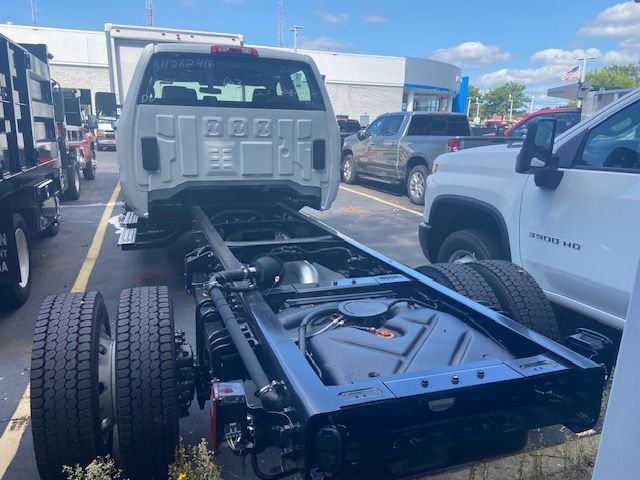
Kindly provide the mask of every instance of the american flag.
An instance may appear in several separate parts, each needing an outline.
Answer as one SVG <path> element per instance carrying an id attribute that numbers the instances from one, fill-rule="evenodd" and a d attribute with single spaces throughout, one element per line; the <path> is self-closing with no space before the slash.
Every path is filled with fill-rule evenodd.
<path id="1" fill-rule="evenodd" d="M 560 80 L 562 81 L 566 81 L 574 79 L 577 80 L 579 77 L 580 72 L 579 71 L 579 65 L 576 65 L 575 67 L 567 72 L 561 76 Z"/>

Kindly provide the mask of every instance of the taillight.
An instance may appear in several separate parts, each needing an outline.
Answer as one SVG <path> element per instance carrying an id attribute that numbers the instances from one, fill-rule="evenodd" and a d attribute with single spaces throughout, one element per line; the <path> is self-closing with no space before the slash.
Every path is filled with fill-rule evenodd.
<path id="1" fill-rule="evenodd" d="M 257 57 L 258 53 L 255 48 L 238 46 L 216 45 L 211 46 L 211 54 L 245 55 Z"/>
<path id="2" fill-rule="evenodd" d="M 447 142 L 448 151 L 451 152 L 455 152 L 459 150 L 460 144 L 459 140 L 457 139 L 449 139 Z"/>

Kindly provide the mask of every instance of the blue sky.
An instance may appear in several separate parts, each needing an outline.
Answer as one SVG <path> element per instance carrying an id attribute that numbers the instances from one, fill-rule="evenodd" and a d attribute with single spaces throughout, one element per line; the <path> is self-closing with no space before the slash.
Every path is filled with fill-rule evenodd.
<path id="1" fill-rule="evenodd" d="M 590 65 L 596 67 L 608 64 L 640 61 L 640 3 L 599 0 L 540 0 L 536 1 L 460 0 L 399 0 L 394 2 L 367 0 L 284 0 L 286 25 L 302 24 L 301 47 L 371 54 L 432 57 L 460 65 L 474 84 L 486 89 L 513 80 L 525 83 L 531 92 L 542 92 L 548 85 L 559 84 L 560 75 L 576 65 L 575 58 L 586 53 L 599 58 Z M 201 30 L 242 33 L 249 44 L 278 45 L 278 23 L 277 0 L 154 0 L 154 22 L 156 26 Z M 78 1 L 37 0 L 38 22 L 40 26 L 102 30 L 104 23 L 145 24 L 145 0 Z M 26 25 L 31 23 L 30 0 L 3 0 L 0 21 Z M 294 38 L 286 28 L 286 43 L 291 46 Z M 542 103 L 549 100 L 539 96 Z"/>

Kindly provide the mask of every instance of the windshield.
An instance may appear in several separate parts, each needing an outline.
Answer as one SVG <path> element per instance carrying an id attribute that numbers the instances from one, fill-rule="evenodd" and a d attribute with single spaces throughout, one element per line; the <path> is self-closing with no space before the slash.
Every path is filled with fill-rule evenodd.
<path id="1" fill-rule="evenodd" d="M 325 110 L 324 102 L 314 76 L 308 64 L 298 61 L 262 58 L 246 55 L 226 55 L 167 53 L 157 53 L 151 58 L 138 97 L 138 103 L 145 104 L 184 106 L 285 109 L 296 110 Z"/>

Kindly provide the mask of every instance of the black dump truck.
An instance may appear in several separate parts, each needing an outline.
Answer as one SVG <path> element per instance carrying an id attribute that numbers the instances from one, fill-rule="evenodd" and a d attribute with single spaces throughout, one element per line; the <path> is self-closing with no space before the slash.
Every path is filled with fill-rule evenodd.
<path id="1" fill-rule="evenodd" d="M 38 235 L 54 235 L 58 232 L 59 208 L 59 196 L 61 192 L 61 164 L 60 144 L 56 135 L 56 124 L 53 95 L 46 49 L 41 45 L 19 46 L 0 34 L 0 308 L 12 308 L 22 305 L 28 298 L 31 285 L 31 240 Z"/>
<path id="2" fill-rule="evenodd" d="M 123 289 L 112 330 L 104 300 L 99 292 L 66 293 L 49 296 L 41 306 L 35 329 L 31 369 L 31 412 L 34 449 L 40 475 L 46 479 L 60 478 L 62 465 L 84 464 L 113 450 L 116 433 L 122 467 L 129 478 L 164 478 L 179 439 L 179 418 L 188 415 L 193 401 L 209 411 L 210 446 L 216 453 L 224 448 L 249 459 L 258 478 L 272 480 L 296 475 L 310 479 L 398 478 L 415 476 L 522 449 L 530 429 L 560 424 L 577 433 L 592 428 L 598 420 L 606 377 L 607 339 L 586 329 L 561 339 L 550 304 L 537 284 L 522 268 L 507 262 L 474 262 L 464 265 L 432 265 L 416 271 L 343 235 L 299 211 L 306 206 L 328 208 L 337 191 L 340 173 L 339 130 L 320 74 L 310 57 L 281 51 L 238 46 L 177 43 L 144 47 L 117 127 L 122 189 L 128 209 L 122 216 L 121 247 L 126 250 L 163 246 L 189 231 L 194 244 L 184 257 L 184 286 L 194 300 L 193 312 L 179 323 L 192 322 L 194 335 L 176 330 L 170 292 L 164 285 Z"/>

